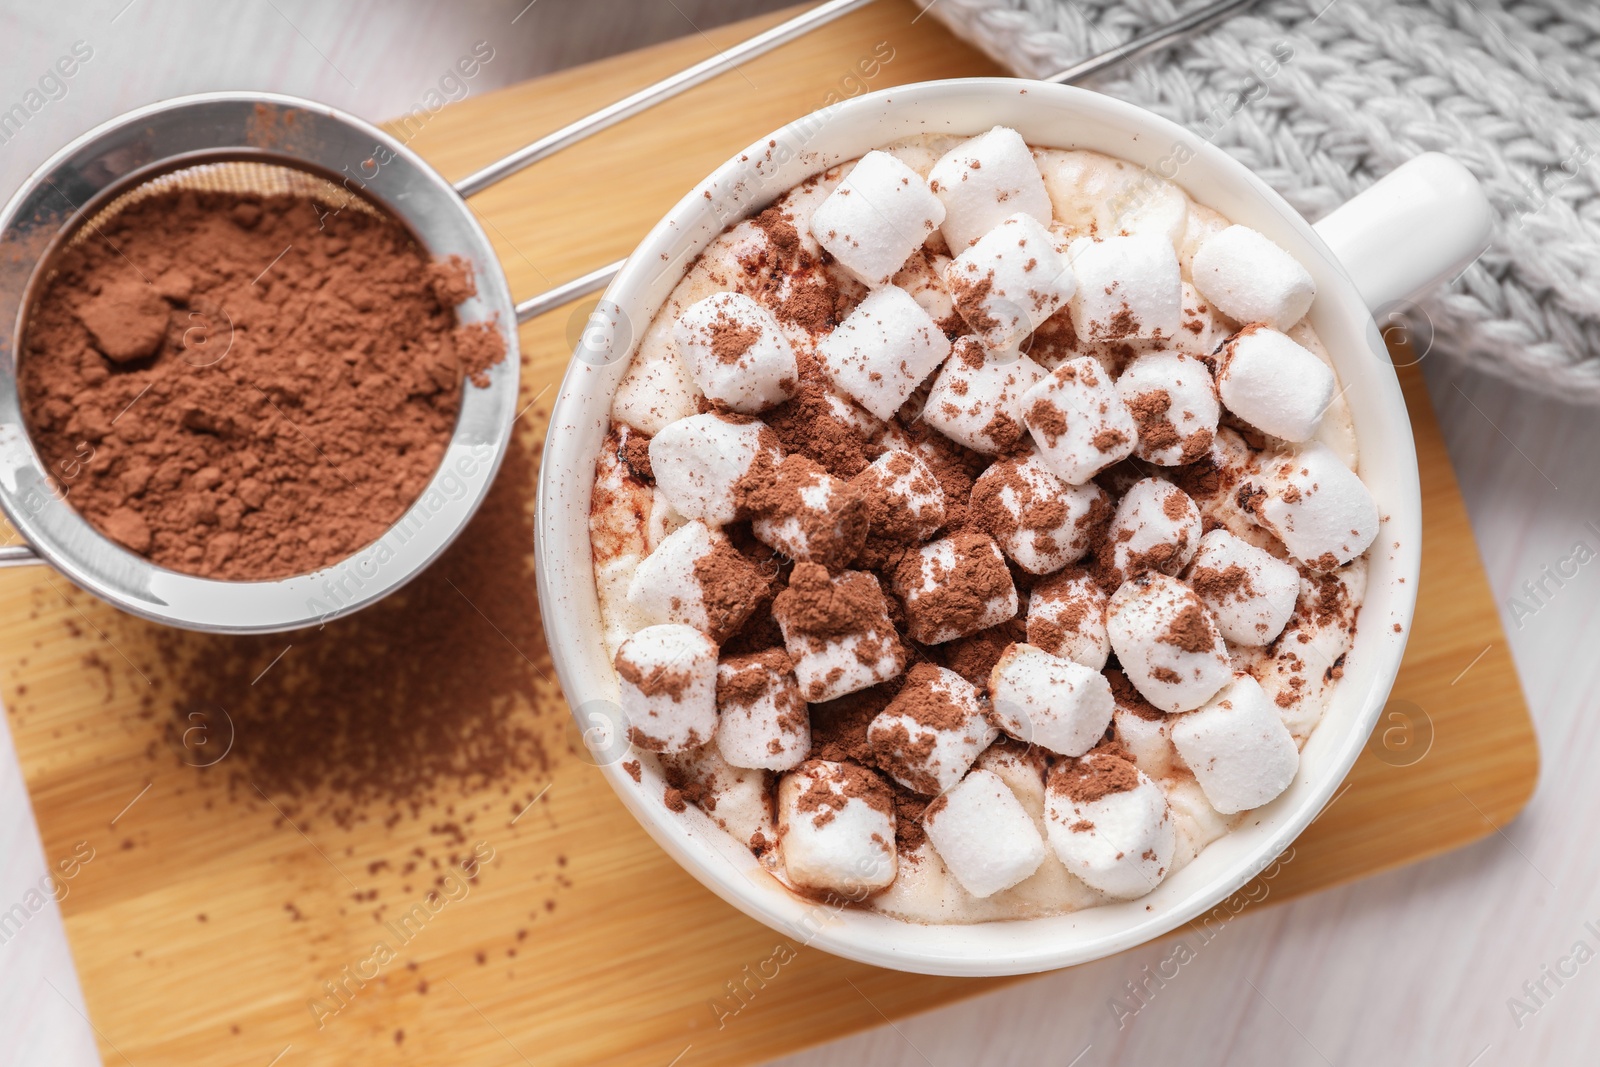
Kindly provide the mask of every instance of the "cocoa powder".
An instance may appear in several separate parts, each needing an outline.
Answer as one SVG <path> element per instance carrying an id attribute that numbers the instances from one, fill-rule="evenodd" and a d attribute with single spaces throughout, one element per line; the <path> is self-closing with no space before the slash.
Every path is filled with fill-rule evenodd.
<path id="1" fill-rule="evenodd" d="M 1093 803 L 1109 795 L 1133 790 L 1140 786 L 1139 771 L 1125 750 L 1114 743 L 1103 743 L 1081 758 L 1064 760 L 1050 769 L 1047 785 L 1049 791 L 1079 804 Z"/>
<path id="2" fill-rule="evenodd" d="M 537 447 L 513 440 L 483 505 L 449 549 L 405 588 L 367 609 L 316 628 L 280 635 L 246 636 L 199 634 L 161 627 L 155 634 L 161 661 L 171 665 L 177 688 L 170 698 L 169 741 L 178 752 L 197 714 L 228 721 L 229 757 L 207 773 L 223 775 L 230 790 L 251 799 L 265 792 L 304 829 L 322 818 L 341 826 L 424 811 L 441 795 L 502 793 L 511 816 L 524 808 L 561 748 L 584 752 L 582 740 L 570 731 L 545 639 L 535 592 L 532 501 L 537 477 Z"/>
<path id="3" fill-rule="evenodd" d="M 482 384 L 487 368 L 504 357 L 504 341 L 493 325 L 458 326 L 453 306 L 473 292 L 471 274 L 460 261 L 435 264 L 405 228 L 389 217 L 354 209 L 329 213 L 305 198 L 184 190 L 153 195 L 128 207 L 59 255 L 29 316 L 19 372 L 24 418 L 32 440 L 74 507 L 106 535 L 162 566 L 199 576 L 232 580 L 264 580 L 315 571 L 375 541 L 418 498 L 439 465 L 457 418 L 465 376 Z"/>

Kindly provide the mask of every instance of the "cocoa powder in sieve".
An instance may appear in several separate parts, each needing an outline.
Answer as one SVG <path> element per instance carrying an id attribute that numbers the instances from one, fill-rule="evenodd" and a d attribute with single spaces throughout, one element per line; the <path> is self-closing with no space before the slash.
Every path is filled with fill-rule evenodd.
<path id="1" fill-rule="evenodd" d="M 465 376 L 482 383 L 485 368 L 504 357 L 504 341 L 492 325 L 458 326 L 453 306 L 472 293 L 472 278 L 459 260 L 436 265 L 405 228 L 389 217 L 352 209 L 329 213 L 307 198 L 189 191 L 156 194 L 129 206 L 60 254 L 30 314 L 19 374 L 25 422 L 35 446 L 72 505 L 106 535 L 164 567 L 209 578 L 263 581 L 320 569 L 374 541 L 418 498 L 439 465 L 457 418 Z"/>

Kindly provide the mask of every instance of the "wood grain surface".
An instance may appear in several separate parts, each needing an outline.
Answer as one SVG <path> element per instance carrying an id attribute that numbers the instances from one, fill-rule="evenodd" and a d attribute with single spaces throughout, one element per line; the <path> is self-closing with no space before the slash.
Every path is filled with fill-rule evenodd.
<path id="1" fill-rule="evenodd" d="M 557 759 L 525 780 L 443 791 L 419 813 L 374 811 L 352 826 L 286 818 L 277 798 L 227 786 L 229 762 L 202 770 L 185 765 L 171 743 L 181 671 L 205 668 L 166 657 L 154 627 L 114 612 L 41 569 L 0 573 L 0 683 L 50 859 L 68 857 L 85 841 L 96 851 L 61 904 L 105 1062 L 143 1066 L 208 1064 L 749 1064 L 1001 984 L 903 975 L 801 950 L 720 902 L 652 846 L 593 769 L 577 759 L 558 703 L 530 715 Z M 1403 372 L 1422 463 L 1426 544 L 1417 617 L 1392 707 L 1411 716 L 1380 729 L 1340 796 L 1254 898 L 1275 902 L 1475 841 L 1517 814 L 1536 780 L 1538 750 L 1469 525 L 1419 374 Z M 682 192 L 753 138 L 838 96 L 926 78 L 997 73 L 991 64 L 901 3 L 877 4 L 554 158 L 474 200 L 520 297 L 623 254 Z M 411 143 L 451 178 L 465 174 L 509 149 L 743 36 L 768 18 L 551 76 L 445 109 Z M 480 841 L 494 852 L 468 893 L 431 911 L 429 920 L 330 1014 L 326 983 L 367 959 L 392 920 L 421 904 L 430 884 L 400 873 L 415 849 L 428 861 L 468 853 Z M 534 452 L 551 396 L 587 307 L 549 315 L 522 330 L 527 414 L 519 447 Z M 474 816 L 455 849 L 437 826 Z M 865 74 L 886 43 L 893 57 Z M 481 639 L 498 641 L 488 618 Z"/>

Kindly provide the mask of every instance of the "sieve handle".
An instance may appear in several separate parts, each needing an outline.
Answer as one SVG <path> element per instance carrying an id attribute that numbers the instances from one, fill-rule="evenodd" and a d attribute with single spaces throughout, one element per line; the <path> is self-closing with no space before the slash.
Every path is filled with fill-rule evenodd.
<path id="1" fill-rule="evenodd" d="M 738 61 L 760 55 L 873 0 L 830 0 L 732 48 L 661 81 L 546 136 L 467 177 L 456 185 L 457 192 L 467 198 L 528 166 L 737 65 Z M 1041 80 L 1072 85 L 1150 52 L 1179 43 L 1185 38 L 1255 4 L 1260 0 L 1218 0 Z M 605 288 L 627 262 L 618 260 L 515 305 L 519 324 Z M 923 2 L 924 12 L 938 2 Z"/>
<path id="2" fill-rule="evenodd" d="M 515 308 L 516 317 L 519 324 L 598 291 L 603 290 L 620 271 L 626 262 L 626 259 L 613 262 L 570 281 L 562 284 L 517 304 Z"/>
<path id="3" fill-rule="evenodd" d="M 44 561 L 30 545 L 23 543 L 19 544 L 0 546 L 0 567 L 24 566 L 44 563 Z"/>
<path id="4" fill-rule="evenodd" d="M 458 182 L 454 188 L 463 197 L 471 197 L 534 163 L 737 66 L 741 61 L 753 58 L 867 4 L 873 0 L 829 0 L 794 17 L 549 134 L 517 150 Z"/>

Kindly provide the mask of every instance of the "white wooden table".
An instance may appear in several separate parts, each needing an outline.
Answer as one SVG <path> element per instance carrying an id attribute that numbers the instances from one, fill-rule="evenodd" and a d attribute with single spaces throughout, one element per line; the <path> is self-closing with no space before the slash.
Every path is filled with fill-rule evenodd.
<path id="1" fill-rule="evenodd" d="M 1600 821 L 1600 714 L 1600 561 L 1531 597 L 1523 590 L 1585 543 L 1584 559 L 1600 554 L 1600 412 L 1531 397 L 1453 366 L 1437 352 L 1426 359 L 1429 383 L 1539 729 L 1545 761 L 1541 785 L 1526 814 L 1503 833 L 1445 857 L 1238 919 L 1169 982 L 1147 984 L 1146 1004 L 1120 1028 L 1113 1001 L 1136 1007 L 1128 989 L 1171 952 L 1165 944 L 1044 978 L 781 1061 L 788 1067 L 834 1064 L 928 1065 L 1273 1064 L 1499 1064 L 1593 1062 L 1600 1033 L 1600 852 L 1592 842 Z M 474 94 L 563 66 L 780 6 L 769 0 L 518 0 L 437 5 L 417 1 L 329 5 L 297 0 L 253 0 L 224 8 L 211 0 L 101 0 L 81 8 L 8 0 L 0 8 L 0 112 L 21 101 L 57 59 L 82 40 L 94 54 L 14 132 L 0 124 L 0 194 L 7 195 L 35 164 L 74 134 L 131 106 L 184 92 L 249 86 L 310 96 L 377 120 L 412 108 L 479 39 L 491 42 L 496 56 L 465 89 Z M 31 1028 L 60 1052 L 18 1063 L 92 1064 L 82 1022 L 65 1010 L 40 1021 L 0 972 L 0 1064 L 17 1053 L 8 1038 Z"/>

